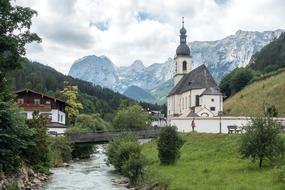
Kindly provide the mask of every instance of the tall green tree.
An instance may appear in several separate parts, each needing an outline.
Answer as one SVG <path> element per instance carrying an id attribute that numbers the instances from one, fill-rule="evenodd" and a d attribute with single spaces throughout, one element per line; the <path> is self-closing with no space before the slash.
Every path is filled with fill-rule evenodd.
<path id="1" fill-rule="evenodd" d="M 15 171 L 20 165 L 23 157 L 23 153 L 32 142 L 31 142 L 30 138 L 32 134 L 31 130 L 25 125 L 24 119 L 20 114 L 17 108 L 6 78 L 7 73 L 12 71 L 18 67 L 20 67 L 21 60 L 21 56 L 25 55 L 25 44 L 35 41 L 39 42 L 40 38 L 34 33 L 29 32 L 32 23 L 31 19 L 37 12 L 29 8 L 17 6 L 12 6 L 10 0 L 1 0 L 0 3 L 0 170 L 6 173 Z"/>
<path id="2" fill-rule="evenodd" d="M 246 133 L 242 134 L 240 150 L 241 155 L 245 158 L 251 158 L 253 163 L 254 162 L 259 159 L 259 167 L 261 168 L 264 160 L 266 159 L 273 163 L 274 159 L 280 156 L 284 155 L 284 151 L 285 149 L 283 140 L 280 135 L 281 133 L 281 124 L 269 117 L 261 117 L 259 118 L 253 118 L 251 124 L 244 127 L 245 132 Z"/>
<path id="3" fill-rule="evenodd" d="M 128 107 L 121 106 L 121 108 L 117 113 L 114 119 L 113 124 L 115 128 L 120 129 L 129 129 L 140 128 L 144 128 L 148 126 L 150 122 L 150 115 L 140 106 L 136 104 L 135 104 Z"/>
<path id="4" fill-rule="evenodd" d="M 64 89 L 62 92 L 65 98 L 66 98 L 66 102 L 70 105 L 66 107 L 65 110 L 67 113 L 69 118 L 70 124 L 74 125 L 75 123 L 75 121 L 80 112 L 81 109 L 83 109 L 83 107 L 81 103 L 79 102 L 77 97 L 79 91 L 77 86 L 73 86 L 69 84 L 69 83 L 65 81 L 64 84 Z"/>

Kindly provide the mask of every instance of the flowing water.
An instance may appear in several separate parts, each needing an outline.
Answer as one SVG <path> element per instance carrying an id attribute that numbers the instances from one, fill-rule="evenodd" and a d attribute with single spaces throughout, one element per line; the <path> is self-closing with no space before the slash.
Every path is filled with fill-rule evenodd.
<path id="1" fill-rule="evenodd" d="M 106 156 L 104 153 L 104 145 L 97 145 L 97 151 L 90 159 L 82 161 L 77 161 L 70 164 L 70 167 L 65 167 L 52 169 L 51 171 L 53 174 L 43 187 L 44 190 L 96 190 L 126 190 L 127 188 L 114 184 L 111 180 L 121 177 L 114 173 L 114 167 L 106 165 Z"/>

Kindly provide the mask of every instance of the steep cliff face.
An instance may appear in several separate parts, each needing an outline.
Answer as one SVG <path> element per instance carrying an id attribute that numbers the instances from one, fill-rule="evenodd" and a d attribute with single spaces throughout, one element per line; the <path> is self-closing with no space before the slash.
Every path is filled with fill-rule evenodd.
<path id="1" fill-rule="evenodd" d="M 82 58 L 76 61 L 75 61 L 70 70 L 68 75 L 77 78 L 94 83 L 94 84 L 98 85 L 112 89 L 114 84 L 119 80 L 114 64 L 112 63 L 110 59 L 105 56 L 101 56 L 99 57 L 94 55 L 90 55 Z"/>
<path id="2" fill-rule="evenodd" d="M 194 67 L 196 67 L 202 64 L 205 64 L 218 82 L 224 76 L 232 70 L 237 67 L 242 67 L 246 66 L 249 62 L 253 54 L 260 50 L 274 39 L 280 37 L 282 30 L 269 31 L 261 32 L 256 32 L 238 30 L 235 34 L 220 40 L 204 42 L 196 41 L 189 43 L 192 52 Z"/>

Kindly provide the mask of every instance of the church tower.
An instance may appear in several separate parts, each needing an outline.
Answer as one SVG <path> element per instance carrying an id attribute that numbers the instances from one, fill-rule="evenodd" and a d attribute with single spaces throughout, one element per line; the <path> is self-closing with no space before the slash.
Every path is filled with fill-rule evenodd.
<path id="1" fill-rule="evenodd" d="M 192 58 L 190 54 L 190 49 L 188 45 L 187 44 L 187 39 L 186 41 L 187 36 L 186 34 L 187 32 L 185 28 L 184 27 L 184 17 L 182 17 L 182 27 L 180 30 L 180 43 L 176 50 L 176 55 L 174 59 L 175 61 L 176 67 L 176 71 L 174 77 L 174 85 L 176 86 L 178 82 L 182 79 L 184 75 L 189 73 L 192 69 Z"/>

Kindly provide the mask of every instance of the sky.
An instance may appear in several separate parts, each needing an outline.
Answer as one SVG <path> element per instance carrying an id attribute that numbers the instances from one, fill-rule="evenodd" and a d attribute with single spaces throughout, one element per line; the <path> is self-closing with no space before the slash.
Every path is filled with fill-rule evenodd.
<path id="1" fill-rule="evenodd" d="M 38 12 L 37 16 L 33 18 L 32 32 L 36 32 L 42 39 L 42 43 L 39 44 L 33 43 L 26 46 L 27 52 L 26 56 L 31 60 L 50 66 L 63 73 L 67 74 L 71 66 L 74 61 L 88 55 L 107 56 L 117 66 L 126 66 L 132 64 L 136 59 L 140 59 L 147 66 L 153 63 L 161 63 L 166 61 L 170 57 L 174 57 L 175 50 L 179 42 L 179 30 L 181 27 L 181 18 L 185 17 L 185 28 L 187 29 L 188 41 L 202 41 L 217 40 L 233 34 L 238 30 L 259 31 L 285 29 L 285 0 L 17 0 L 14 2 L 18 5 L 30 7 Z"/>

